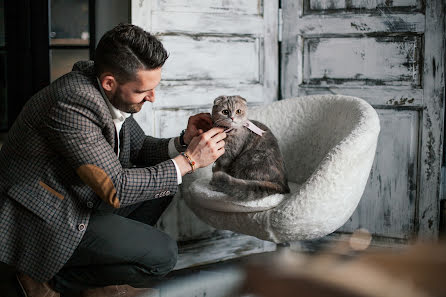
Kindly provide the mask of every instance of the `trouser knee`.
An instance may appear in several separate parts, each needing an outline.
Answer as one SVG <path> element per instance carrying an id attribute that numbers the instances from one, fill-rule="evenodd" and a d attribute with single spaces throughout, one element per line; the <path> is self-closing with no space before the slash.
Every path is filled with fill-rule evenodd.
<path id="1" fill-rule="evenodd" d="M 142 261 L 148 269 L 149 274 L 157 276 L 162 276 L 173 270 L 177 262 L 178 256 L 178 249 L 176 241 L 174 240 L 166 234 L 163 233 L 163 235 L 157 243 L 160 247 L 157 251 L 156 254 L 152 253 L 148 253 Z M 155 256 L 155 261 L 153 260 Z"/>
<path id="2" fill-rule="evenodd" d="M 162 258 L 162 269 L 159 270 L 160 275 L 164 275 L 171 271 L 175 266 L 177 262 L 178 256 L 178 249 L 177 242 L 171 238 L 169 236 L 166 242 L 166 247 L 165 252 Z"/>

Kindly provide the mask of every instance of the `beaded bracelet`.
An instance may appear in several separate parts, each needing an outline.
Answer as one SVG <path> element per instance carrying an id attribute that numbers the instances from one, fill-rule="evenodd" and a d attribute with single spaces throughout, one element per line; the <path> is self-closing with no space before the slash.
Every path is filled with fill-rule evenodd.
<path id="1" fill-rule="evenodd" d="M 195 161 L 193 161 L 189 155 L 184 152 L 181 152 L 180 154 L 185 157 L 188 161 L 191 167 L 192 167 L 192 171 L 189 173 L 193 173 L 195 170 Z"/>

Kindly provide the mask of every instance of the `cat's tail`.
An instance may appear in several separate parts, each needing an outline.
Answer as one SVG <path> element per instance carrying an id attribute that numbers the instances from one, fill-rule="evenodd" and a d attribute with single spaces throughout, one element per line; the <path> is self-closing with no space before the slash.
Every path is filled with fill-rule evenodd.
<path id="1" fill-rule="evenodd" d="M 216 190 L 224 193 L 238 200 L 249 201 L 257 199 L 278 193 L 289 193 L 290 191 L 288 185 L 274 182 L 267 181 L 249 180 L 240 179 L 233 177 L 222 171 L 217 171 L 219 172 L 214 172 L 212 179 L 210 183 Z"/>

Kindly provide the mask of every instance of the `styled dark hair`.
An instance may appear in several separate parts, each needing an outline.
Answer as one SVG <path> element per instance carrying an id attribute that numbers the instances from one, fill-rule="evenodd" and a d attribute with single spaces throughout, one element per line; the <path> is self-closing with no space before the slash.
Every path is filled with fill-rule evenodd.
<path id="1" fill-rule="evenodd" d="M 136 25 L 128 24 L 120 24 L 104 34 L 100 40 L 96 49 L 94 61 L 96 77 L 99 77 L 103 72 L 110 71 L 121 84 L 135 79 L 137 71 L 142 70 L 153 70 L 162 67 L 168 57 L 168 53 L 164 48 L 162 44 L 157 38 Z"/>

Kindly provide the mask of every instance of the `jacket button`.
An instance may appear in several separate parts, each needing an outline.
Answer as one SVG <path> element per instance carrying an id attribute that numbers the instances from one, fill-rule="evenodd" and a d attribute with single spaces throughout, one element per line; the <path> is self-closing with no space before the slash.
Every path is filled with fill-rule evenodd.
<path id="1" fill-rule="evenodd" d="M 166 195 L 170 195 L 170 191 L 166 191 Z"/>
<path id="2" fill-rule="evenodd" d="M 87 203 L 87 207 L 89 208 L 93 208 L 94 205 L 93 202 L 89 201 Z"/>
<path id="3" fill-rule="evenodd" d="M 158 194 L 154 194 L 156 195 L 153 197 L 158 198 L 160 197 L 160 194 L 156 193 Z"/>
<path id="4" fill-rule="evenodd" d="M 86 227 L 85 228 L 85 224 L 81 223 L 83 224 L 79 224 L 78 226 L 78 230 L 80 231 L 84 231 Z"/>

